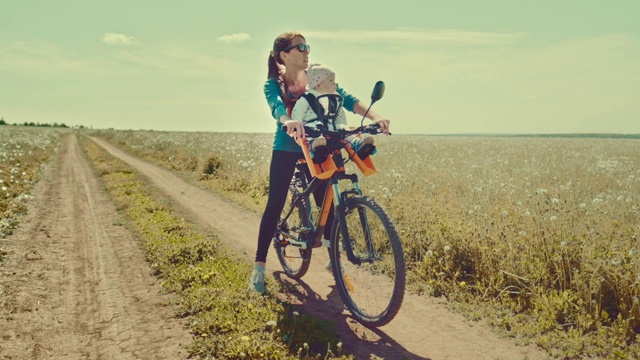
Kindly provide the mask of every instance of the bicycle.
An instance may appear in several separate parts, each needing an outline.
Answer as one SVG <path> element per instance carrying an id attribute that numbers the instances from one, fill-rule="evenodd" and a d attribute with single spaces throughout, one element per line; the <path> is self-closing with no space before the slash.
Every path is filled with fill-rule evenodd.
<path id="1" fill-rule="evenodd" d="M 345 305 L 358 322 L 370 327 L 378 327 L 389 323 L 397 314 L 403 301 L 406 283 L 406 266 L 400 238 L 391 220 L 383 208 L 372 197 L 364 196 L 356 173 L 347 174 L 344 165 L 351 160 L 366 177 L 372 175 L 377 171 L 368 152 L 372 149 L 365 146 L 357 152 L 345 138 L 357 134 L 377 134 L 381 132 L 378 125 L 362 125 L 356 129 L 332 131 L 305 127 L 305 131 L 313 137 L 325 136 L 330 155 L 319 165 L 312 160 L 307 139 L 299 137 L 297 141 L 303 150 L 304 160 L 298 161 L 289 189 L 289 207 L 284 209 L 274 237 L 274 245 L 278 259 L 286 274 L 293 278 L 301 278 L 308 271 L 313 249 L 328 245 L 331 268 L 337 288 Z M 327 183 L 324 200 L 319 208 L 311 204 L 310 194 L 323 183 Z M 322 239 L 331 207 L 334 207 L 334 217 L 328 242 Z M 385 83 L 378 82 L 374 88 L 371 105 L 382 97 Z M 340 181 L 348 181 L 352 186 L 341 191 Z M 348 154 L 347 160 L 342 158 L 342 150 Z"/>

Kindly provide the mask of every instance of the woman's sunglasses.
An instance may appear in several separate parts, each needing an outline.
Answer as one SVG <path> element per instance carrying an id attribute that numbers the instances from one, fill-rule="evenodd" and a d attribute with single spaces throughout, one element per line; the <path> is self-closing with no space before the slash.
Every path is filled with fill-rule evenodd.
<path id="1" fill-rule="evenodd" d="M 310 46 L 306 44 L 302 43 L 299 44 L 293 45 L 292 45 L 288 47 L 283 50 L 285 52 L 287 52 L 294 48 L 297 48 L 301 53 L 306 51 L 309 52 L 310 50 Z"/>

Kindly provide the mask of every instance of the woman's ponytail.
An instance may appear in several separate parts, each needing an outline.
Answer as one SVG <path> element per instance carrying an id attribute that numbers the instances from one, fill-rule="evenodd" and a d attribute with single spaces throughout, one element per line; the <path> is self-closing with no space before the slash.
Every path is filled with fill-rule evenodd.
<path id="1" fill-rule="evenodd" d="M 272 54 L 274 53 L 270 53 L 269 55 L 268 62 L 268 79 L 272 78 L 277 77 L 280 75 L 281 69 L 280 71 L 280 66 L 277 62 L 274 56 Z"/>

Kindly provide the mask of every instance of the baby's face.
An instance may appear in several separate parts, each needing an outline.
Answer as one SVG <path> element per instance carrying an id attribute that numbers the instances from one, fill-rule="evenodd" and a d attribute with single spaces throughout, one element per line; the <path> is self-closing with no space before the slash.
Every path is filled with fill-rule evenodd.
<path id="1" fill-rule="evenodd" d="M 335 74 L 330 74 L 330 75 L 326 77 L 323 81 L 316 86 L 315 90 L 323 94 L 331 94 L 336 92 Z"/>

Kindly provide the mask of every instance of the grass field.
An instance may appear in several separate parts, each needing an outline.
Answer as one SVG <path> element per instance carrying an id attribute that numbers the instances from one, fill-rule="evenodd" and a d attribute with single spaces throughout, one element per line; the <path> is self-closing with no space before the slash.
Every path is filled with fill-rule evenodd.
<path id="1" fill-rule="evenodd" d="M 401 233 L 406 252 L 412 291 L 447 297 L 453 307 L 475 319 L 485 319 L 509 335 L 539 344 L 555 356 L 567 358 L 640 358 L 638 339 L 640 331 L 640 268 L 637 239 L 640 234 L 640 141 L 633 139 L 585 138 L 377 136 L 378 152 L 374 157 L 379 173 L 361 180 L 365 193 L 373 196 L 385 207 Z M 197 133 L 144 131 L 101 131 L 98 135 L 135 154 L 156 162 L 204 186 L 220 192 L 258 212 L 262 211 L 266 200 L 268 169 L 273 134 Z"/>
<path id="2" fill-rule="evenodd" d="M 48 159 L 57 151 L 61 136 L 68 130 L 52 129 L 38 129 L 8 126 L 0 126 L 0 236 L 9 235 L 19 222 L 19 216 L 24 213 L 25 209 L 24 201 L 30 197 L 31 190 Z M 0 248 L 0 262 L 2 252 Z"/>

